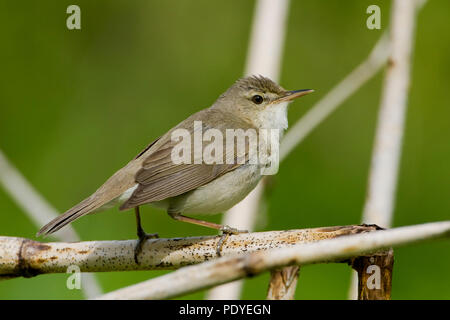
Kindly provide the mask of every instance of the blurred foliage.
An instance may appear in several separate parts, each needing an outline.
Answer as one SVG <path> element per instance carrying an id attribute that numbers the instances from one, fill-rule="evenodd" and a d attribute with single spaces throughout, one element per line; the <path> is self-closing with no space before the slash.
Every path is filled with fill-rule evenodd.
<path id="1" fill-rule="evenodd" d="M 48 1 L 30 2 L 3 0 L 0 4 L 1 73 L 0 82 L 0 147 L 38 190 L 59 210 L 64 211 L 91 193 L 115 171 L 125 164 L 148 143 L 195 111 L 208 106 L 243 73 L 254 1 L 161 0 L 149 1 L 75 1 L 81 8 L 82 30 L 69 31 L 65 25 L 66 9 L 73 1 Z M 383 77 L 380 72 L 309 136 L 284 162 L 267 197 L 267 213 L 261 215 L 259 230 L 271 230 L 352 224 L 360 223 Z M 399 226 L 448 219 L 450 210 L 450 111 L 447 94 L 450 83 L 450 27 L 448 23 L 449 1 L 435 0 L 428 3 L 419 15 L 409 105 L 400 174 L 394 225 Z M 319 1 L 293 0 L 291 4 L 280 84 L 289 89 L 314 88 L 315 93 L 296 102 L 290 108 L 289 122 L 294 122 L 365 57 L 389 22 L 390 1 Z M 394 299 L 423 298 L 450 299 L 450 242 L 437 242 L 397 249 L 392 292 Z M 351 270 L 345 265 L 331 264 L 310 266 L 302 268 L 297 294 L 300 299 L 346 299 Z M 82 292 L 66 290 L 65 284 L 67 276 L 63 274 L 0 282 L 0 298 L 61 299 L 82 299 Z M 106 212 L 81 219 L 73 224 L 83 240 L 126 239 L 135 237 L 135 216 L 112 209 Z M 38 228 L 0 188 L 0 234 L 33 238 Z M 214 234 L 204 228 L 173 221 L 164 212 L 144 206 L 144 226 L 148 232 L 157 232 L 164 237 Z M 105 292 L 135 283 L 165 272 L 136 272 L 104 273 L 98 275 Z M 265 298 L 268 278 L 266 274 L 246 281 L 243 298 L 254 299 Z M 382 30 L 367 30 L 365 23 L 369 4 L 379 4 L 382 14 Z M 186 298 L 201 299 L 204 293 L 195 293 Z M 220 216 L 213 216 L 212 221 L 220 221 Z"/>

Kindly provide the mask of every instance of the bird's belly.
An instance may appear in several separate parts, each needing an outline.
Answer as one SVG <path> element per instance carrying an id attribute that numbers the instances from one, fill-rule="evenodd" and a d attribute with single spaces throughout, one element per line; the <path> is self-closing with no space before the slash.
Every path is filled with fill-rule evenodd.
<path id="1" fill-rule="evenodd" d="M 261 177 L 259 165 L 244 165 L 214 180 L 209 183 L 194 190 L 176 197 L 169 199 L 169 211 L 180 213 L 212 214 L 226 211 L 245 198 L 248 193 L 255 188 Z"/>

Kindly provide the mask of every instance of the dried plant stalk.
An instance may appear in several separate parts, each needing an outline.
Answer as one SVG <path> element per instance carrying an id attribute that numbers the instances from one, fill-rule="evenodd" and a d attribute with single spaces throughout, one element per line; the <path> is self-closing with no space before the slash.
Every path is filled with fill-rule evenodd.
<path id="1" fill-rule="evenodd" d="M 275 269 L 271 271 L 271 279 L 269 283 L 269 287 L 267 295 L 267 300 L 293 300 L 295 295 L 295 291 L 299 275 L 300 267 L 298 266 L 290 266 L 280 269 Z"/>
<path id="2" fill-rule="evenodd" d="M 378 253 L 368 256 L 363 256 L 352 258 L 349 263 L 358 274 L 358 300 L 390 300 L 392 287 L 392 276 L 394 260 L 393 250 L 391 248 L 390 250 Z"/>
<path id="3" fill-rule="evenodd" d="M 137 265 L 134 260 L 134 249 L 136 245 L 136 240 L 111 241 L 92 241 L 69 243 L 58 242 L 52 243 L 43 243 L 22 238 L 8 237 L 0 237 L 0 277 L 22 276 L 29 277 L 45 273 L 65 273 L 68 267 L 75 265 L 83 272 L 125 271 L 138 270 L 174 269 L 193 264 L 197 264 L 217 257 L 216 247 L 220 237 L 216 236 L 164 239 L 153 239 L 147 240 L 143 248 Z M 222 255 L 227 256 L 276 248 L 286 248 L 303 243 L 308 243 L 324 239 L 328 239 L 350 234 L 373 231 L 375 227 L 367 226 L 343 226 L 339 227 L 264 232 L 231 235 L 224 244 L 221 251 Z"/>

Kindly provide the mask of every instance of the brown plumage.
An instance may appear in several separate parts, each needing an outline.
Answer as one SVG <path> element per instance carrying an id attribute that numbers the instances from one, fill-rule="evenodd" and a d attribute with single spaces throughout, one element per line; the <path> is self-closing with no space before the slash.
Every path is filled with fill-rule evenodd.
<path id="1" fill-rule="evenodd" d="M 100 211 L 120 203 L 120 210 L 135 208 L 140 242 L 146 237 L 140 223 L 139 206 L 149 203 L 165 203 L 168 213 L 175 219 L 223 230 L 230 230 L 223 226 L 183 216 L 183 212 L 211 213 L 216 210 L 223 211 L 240 201 L 254 188 L 261 177 L 260 164 L 248 163 L 249 146 L 246 142 L 244 155 L 237 155 L 236 144 L 234 150 L 223 147 L 224 159 L 231 155 L 236 160 L 231 163 L 213 164 L 202 163 L 175 164 L 171 156 L 177 142 L 172 141 L 172 132 L 177 129 L 186 129 L 192 137 L 194 133 L 194 121 L 201 121 L 203 131 L 213 128 L 220 131 L 225 138 L 227 129 L 250 129 L 273 128 L 284 130 L 287 126 L 287 105 L 291 100 L 311 92 L 310 90 L 287 91 L 269 79 L 261 76 L 254 76 L 238 80 L 210 107 L 194 114 L 150 144 L 125 166 L 108 179 L 95 193 L 44 226 L 36 235 L 53 233 L 73 221 L 85 215 Z M 244 157 L 244 163 L 238 160 L 237 156 Z"/>

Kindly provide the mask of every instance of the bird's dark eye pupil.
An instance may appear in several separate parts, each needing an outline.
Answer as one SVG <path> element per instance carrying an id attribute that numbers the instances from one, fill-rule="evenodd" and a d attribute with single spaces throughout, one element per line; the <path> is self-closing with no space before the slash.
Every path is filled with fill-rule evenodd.
<path id="1" fill-rule="evenodd" d="M 252 101 L 256 104 L 260 104 L 264 101 L 263 100 L 262 96 L 258 95 L 255 95 L 252 97 Z"/>

